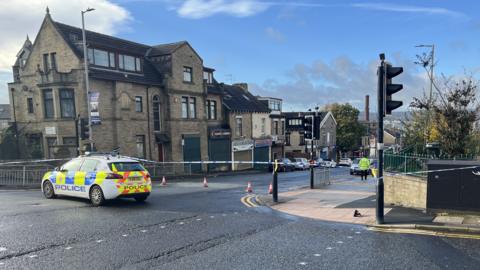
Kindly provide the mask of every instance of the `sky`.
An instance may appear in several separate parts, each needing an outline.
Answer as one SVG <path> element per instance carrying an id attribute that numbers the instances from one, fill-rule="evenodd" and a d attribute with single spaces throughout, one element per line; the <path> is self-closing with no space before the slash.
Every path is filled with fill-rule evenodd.
<path id="1" fill-rule="evenodd" d="M 228 83 L 249 82 L 249 90 L 254 94 L 279 97 L 284 100 L 284 111 L 303 110 L 335 102 L 343 103 L 348 102 L 363 111 L 365 95 L 370 94 L 372 102 L 376 97 L 376 69 L 379 63 L 379 53 L 385 53 L 388 61 L 404 68 L 404 73 L 395 78 L 395 83 L 404 83 L 404 89 L 394 96 L 406 104 L 399 110 L 407 110 L 412 98 L 420 96 L 430 85 L 424 69 L 414 64 L 417 54 L 429 52 L 429 48 L 414 47 L 421 44 L 435 44 L 435 73 L 439 79 L 442 74 L 447 77 L 461 78 L 465 73 L 472 74 L 478 80 L 480 69 L 480 2 L 461 0 L 423 1 L 390 1 L 296 0 L 292 1 L 270 0 L 82 0 L 75 1 L 51 0 L 35 0 L 25 1 L 1 0 L 0 8 L 0 103 L 8 103 L 7 87 L 6 83 L 12 81 L 11 66 L 27 34 L 34 40 L 45 14 L 45 7 L 49 6 L 52 18 L 57 21 L 77 26 L 81 24 L 80 10 L 90 7 L 97 9 L 86 15 L 86 29 L 113 35 L 137 42 L 152 45 L 187 40 L 202 57 L 204 65 L 216 69 L 215 78 L 219 81 Z"/>

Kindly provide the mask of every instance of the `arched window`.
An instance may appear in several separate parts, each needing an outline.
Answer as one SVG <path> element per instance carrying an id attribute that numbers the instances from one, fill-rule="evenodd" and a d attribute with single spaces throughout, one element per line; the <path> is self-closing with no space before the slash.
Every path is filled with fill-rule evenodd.
<path id="1" fill-rule="evenodd" d="M 155 95 L 153 98 L 153 117 L 154 131 L 160 131 L 161 129 L 161 112 L 160 103 L 160 99 L 158 95 Z"/>

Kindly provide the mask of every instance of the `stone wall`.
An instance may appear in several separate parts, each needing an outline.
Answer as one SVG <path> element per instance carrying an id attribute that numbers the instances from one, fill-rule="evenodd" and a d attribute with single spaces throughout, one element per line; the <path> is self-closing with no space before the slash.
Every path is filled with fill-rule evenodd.
<path id="1" fill-rule="evenodd" d="M 418 177 L 408 176 L 390 175 L 386 175 L 384 179 L 385 203 L 387 205 L 395 205 L 413 208 L 426 209 L 427 189 L 427 183 L 426 179 Z"/>

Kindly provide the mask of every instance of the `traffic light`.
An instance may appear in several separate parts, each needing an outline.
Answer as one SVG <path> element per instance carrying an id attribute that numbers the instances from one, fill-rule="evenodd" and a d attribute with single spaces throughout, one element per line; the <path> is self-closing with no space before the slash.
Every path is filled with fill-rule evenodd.
<path id="1" fill-rule="evenodd" d="M 84 140 L 89 139 L 89 126 L 88 119 L 82 118 L 79 119 L 79 124 L 80 136 L 81 140 Z"/>
<path id="2" fill-rule="evenodd" d="M 305 114 L 303 123 L 304 131 L 304 138 L 307 139 L 313 139 L 314 120 L 314 116 L 312 115 L 306 115 Z"/>
<path id="3" fill-rule="evenodd" d="M 385 69 L 384 76 L 385 74 L 384 99 L 384 115 L 390 115 L 392 111 L 402 106 L 403 102 L 402 101 L 392 100 L 392 95 L 403 89 L 403 84 L 393 84 L 391 79 L 397 76 L 403 72 L 403 67 L 393 67 L 389 64 L 385 62 Z"/>

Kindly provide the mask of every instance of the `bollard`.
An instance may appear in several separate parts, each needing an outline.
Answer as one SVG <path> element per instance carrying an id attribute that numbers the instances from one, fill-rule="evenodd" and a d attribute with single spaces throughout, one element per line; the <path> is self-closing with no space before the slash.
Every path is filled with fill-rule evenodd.
<path id="1" fill-rule="evenodd" d="M 278 174 L 276 170 L 274 168 L 273 179 L 273 184 L 272 182 L 273 190 L 272 196 L 273 198 L 273 202 L 278 202 Z"/>
<path id="2" fill-rule="evenodd" d="M 26 176 L 26 168 L 27 167 L 23 166 L 23 173 L 22 182 L 22 186 L 25 186 Z"/>
<path id="3" fill-rule="evenodd" d="M 310 189 L 314 189 L 314 170 L 313 166 L 310 166 Z"/>

